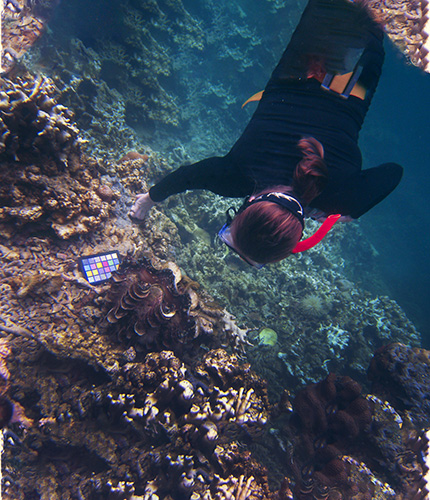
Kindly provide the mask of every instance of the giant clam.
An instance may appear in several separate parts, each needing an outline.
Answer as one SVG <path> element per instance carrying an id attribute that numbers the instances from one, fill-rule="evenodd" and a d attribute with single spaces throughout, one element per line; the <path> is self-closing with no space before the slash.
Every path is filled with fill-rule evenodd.
<path id="1" fill-rule="evenodd" d="M 195 292 L 183 285 L 183 280 L 180 270 L 176 264 L 168 262 L 160 268 L 155 268 L 148 259 L 143 258 L 138 261 L 125 260 L 118 271 L 112 275 L 112 284 L 109 298 L 111 307 L 107 313 L 106 319 L 118 336 L 119 340 L 135 345 L 142 350 L 162 347 L 172 349 L 178 348 L 180 344 L 189 342 L 204 332 L 213 331 L 207 325 L 211 320 L 207 318 L 200 318 L 196 310 L 198 303 Z M 201 324 L 205 324 L 207 328 L 200 328 Z"/>

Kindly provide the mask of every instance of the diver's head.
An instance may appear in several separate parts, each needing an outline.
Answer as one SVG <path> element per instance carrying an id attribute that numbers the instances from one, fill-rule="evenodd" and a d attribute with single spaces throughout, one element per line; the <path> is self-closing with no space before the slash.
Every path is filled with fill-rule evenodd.
<path id="1" fill-rule="evenodd" d="M 231 240 L 236 251 L 244 258 L 255 263 L 264 264 L 277 262 L 287 257 L 292 251 L 302 236 L 304 225 L 304 218 L 303 207 L 297 198 L 284 192 L 270 190 L 266 193 L 262 193 L 246 202 L 247 206 L 233 219 L 230 226 Z"/>
<path id="2" fill-rule="evenodd" d="M 298 164 L 294 172 L 292 186 L 276 186 L 264 190 L 246 200 L 233 219 L 229 218 L 226 224 L 219 233 L 220 238 L 246 261 L 256 267 L 261 267 L 267 263 L 277 262 L 292 254 L 303 234 L 304 224 L 304 216 L 303 205 L 307 205 L 323 190 L 327 177 L 327 168 L 323 159 L 324 152 L 322 146 L 316 139 L 310 137 L 299 140 L 298 146 L 302 153 L 302 159 Z"/>

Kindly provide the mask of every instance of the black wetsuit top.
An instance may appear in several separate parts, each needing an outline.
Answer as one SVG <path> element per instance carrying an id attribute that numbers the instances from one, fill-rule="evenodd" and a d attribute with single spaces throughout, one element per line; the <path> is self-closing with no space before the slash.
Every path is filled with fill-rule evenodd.
<path id="1" fill-rule="evenodd" d="M 365 100 L 352 96 L 346 99 L 322 88 L 320 83 L 314 78 L 292 78 L 282 74 L 282 62 L 290 53 L 288 47 L 268 83 L 254 115 L 241 136 L 226 156 L 209 158 L 191 165 L 183 166 L 167 176 L 150 189 L 149 193 L 152 200 L 157 202 L 177 193 L 192 189 L 205 189 L 226 197 L 244 197 L 271 186 L 292 184 L 293 173 L 302 156 L 297 144 L 303 136 L 313 136 L 324 146 L 324 157 L 329 173 L 328 182 L 322 193 L 310 203 L 310 207 L 319 209 L 327 214 L 338 213 L 358 218 L 386 197 L 399 183 L 404 169 L 395 163 L 387 163 L 371 169 L 361 170 L 362 160 L 358 144 L 358 136 L 379 78 L 384 57 L 381 29 L 373 26 L 367 36 L 359 62 L 364 67 L 359 81 L 368 89 Z"/>

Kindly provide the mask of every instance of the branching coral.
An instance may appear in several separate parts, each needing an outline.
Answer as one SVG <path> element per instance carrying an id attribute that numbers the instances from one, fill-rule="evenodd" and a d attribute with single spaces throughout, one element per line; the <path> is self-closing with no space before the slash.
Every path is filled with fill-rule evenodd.
<path id="1" fill-rule="evenodd" d="M 163 498 L 168 494 L 177 499 L 192 495 L 196 498 L 208 498 L 209 492 L 227 493 L 231 489 L 246 498 L 262 498 L 268 491 L 267 478 L 261 466 L 244 453 L 231 437 L 232 426 L 236 428 L 236 439 L 246 436 L 252 422 L 263 429 L 266 423 L 257 414 L 268 412 L 266 403 L 250 389 L 216 391 L 215 386 L 200 381 L 173 353 L 165 351 L 149 354 L 141 363 L 127 362 L 114 374 L 100 373 L 81 361 L 61 361 L 42 348 L 37 370 L 32 381 L 28 375 L 34 365 L 28 360 L 20 363 L 21 374 L 13 382 L 13 388 L 20 387 L 19 396 L 21 403 L 37 420 L 37 424 L 29 428 L 23 439 L 27 447 L 17 450 L 8 447 L 7 454 L 26 461 L 17 471 L 12 463 L 7 461 L 6 472 L 19 483 L 26 478 L 17 490 L 13 484 L 7 484 L 6 493 L 20 500 L 30 494 L 50 492 L 52 498 L 61 497 L 63 492 L 98 498 L 135 498 L 131 495 L 144 495 L 147 489 Z M 75 460 L 79 460 L 79 471 L 69 478 L 60 472 L 67 462 L 71 468 Z M 226 468 L 229 460 L 231 464 L 225 478 L 216 475 L 218 461 Z M 43 456 L 56 453 L 56 461 L 45 468 Z M 242 372 L 241 383 L 250 378 L 247 369 L 237 366 L 238 372 Z M 47 483 L 52 474 L 58 475 L 55 488 L 51 490 Z M 14 349 L 23 348 L 21 343 L 15 345 Z M 202 411 L 197 414 L 194 407 L 199 407 Z M 257 407 L 259 413 L 252 413 Z"/>

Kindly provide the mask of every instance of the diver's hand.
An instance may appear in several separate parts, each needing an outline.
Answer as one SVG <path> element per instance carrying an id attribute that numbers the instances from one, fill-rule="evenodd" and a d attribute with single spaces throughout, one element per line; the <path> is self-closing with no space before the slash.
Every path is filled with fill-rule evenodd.
<path id="1" fill-rule="evenodd" d="M 149 192 L 146 193 L 138 194 L 134 204 L 129 211 L 128 215 L 132 221 L 143 221 L 149 211 L 156 203 L 149 197 Z"/>

